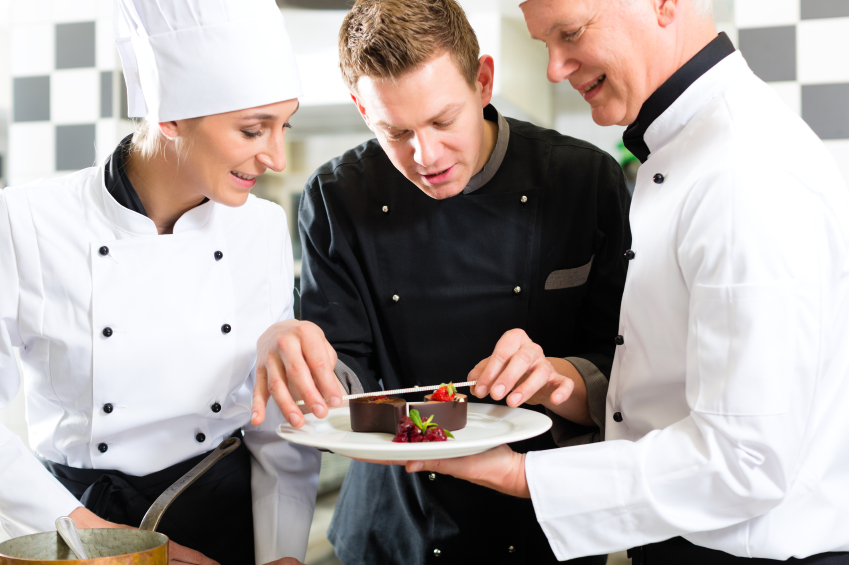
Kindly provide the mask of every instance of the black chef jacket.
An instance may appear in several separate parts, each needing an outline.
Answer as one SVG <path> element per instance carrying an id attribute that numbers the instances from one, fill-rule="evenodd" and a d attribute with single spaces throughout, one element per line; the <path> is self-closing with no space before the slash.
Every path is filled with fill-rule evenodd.
<path id="1" fill-rule="evenodd" d="M 308 181 L 300 204 L 299 224 L 304 252 L 301 285 L 303 318 L 320 326 L 346 366 L 353 370 L 366 391 L 463 381 L 480 360 L 489 356 L 504 331 L 521 327 L 549 356 L 585 358 L 609 379 L 627 263 L 623 255 L 631 240 L 627 219 L 629 199 L 621 169 L 609 155 L 586 143 L 518 120 L 508 120 L 510 132 L 504 159 L 492 178 L 477 190 L 443 200 L 431 199 L 396 170 L 376 140 L 371 140 L 320 167 Z M 530 500 L 513 498 L 461 480 L 424 473 L 408 475 L 403 468 L 354 462 L 345 480 L 329 535 L 341 560 L 347 565 L 449 563 L 503 563 L 540 564 L 557 562 L 538 523 Z M 511 446 L 518 452 L 556 447 L 550 433 Z M 499 119 L 494 107 L 488 106 L 483 113 L 491 122 Z M 586 563 L 604 563 L 604 559 L 590 558 Z"/>

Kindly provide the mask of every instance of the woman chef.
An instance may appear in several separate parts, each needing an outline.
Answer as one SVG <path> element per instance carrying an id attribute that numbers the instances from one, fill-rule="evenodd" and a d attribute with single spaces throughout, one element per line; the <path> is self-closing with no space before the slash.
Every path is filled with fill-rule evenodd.
<path id="1" fill-rule="evenodd" d="M 30 440 L 41 461 L 6 429 L 0 426 L 0 522 L 11 536 L 52 529 L 56 517 L 70 515 L 80 527 L 137 526 L 153 499 L 224 439 L 243 430 L 245 445 L 222 461 L 180 497 L 165 515 L 160 530 L 172 539 L 171 562 L 268 563 L 288 556 L 304 559 L 317 485 L 319 453 L 275 438 L 274 430 L 282 417 L 270 407 L 271 418 L 258 428 L 249 425 L 256 338 L 270 325 L 293 316 L 293 265 L 285 212 L 276 205 L 249 196 L 259 174 L 284 168 L 283 137 L 302 90 L 282 17 L 273 0 L 115 0 L 115 34 L 127 84 L 130 115 L 147 118 L 135 135 L 124 139 L 105 164 L 64 177 L 0 191 L 0 407 L 15 397 L 21 382 L 12 348 L 18 346 L 23 369 Z"/>

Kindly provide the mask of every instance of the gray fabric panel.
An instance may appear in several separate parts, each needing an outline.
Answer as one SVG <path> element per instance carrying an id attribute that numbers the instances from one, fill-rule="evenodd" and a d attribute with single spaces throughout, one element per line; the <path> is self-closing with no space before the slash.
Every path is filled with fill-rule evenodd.
<path id="1" fill-rule="evenodd" d="M 334 373 L 347 392 L 347 394 L 361 394 L 365 392 L 360 381 L 356 374 L 345 363 L 338 359 L 334 368 Z"/>
<path id="2" fill-rule="evenodd" d="M 100 74 L 100 118 L 109 118 L 113 117 L 113 82 L 113 71 L 102 71 Z"/>
<path id="3" fill-rule="evenodd" d="M 592 256 L 590 260 L 586 265 L 576 268 L 554 271 L 546 278 L 544 290 L 552 290 L 576 287 L 586 283 L 590 274 L 594 256 Z"/>
<path id="4" fill-rule="evenodd" d="M 845 0 L 801 0 L 801 16 L 802 20 L 813 19 L 843 17 L 849 16 L 849 1 Z"/>
<path id="5" fill-rule="evenodd" d="M 587 391 L 588 406 L 590 414 L 598 429 L 588 432 L 586 427 L 577 425 L 548 410 L 547 411 L 553 422 L 551 434 L 557 445 L 563 447 L 599 442 L 604 440 L 605 424 L 606 400 L 609 382 L 602 372 L 591 362 L 585 359 L 577 357 L 570 357 L 565 359 L 573 365 L 584 380 Z"/>
<path id="6" fill-rule="evenodd" d="M 95 66 L 95 22 L 79 22 L 75 23 L 56 24 L 56 69 L 83 68 Z"/>
<path id="7" fill-rule="evenodd" d="M 498 111 L 498 132 L 496 144 L 488 161 L 482 170 L 471 178 L 469 182 L 462 192 L 465 194 L 472 193 L 490 181 L 500 167 L 505 155 L 508 146 L 510 130 L 509 124 Z"/>
<path id="8" fill-rule="evenodd" d="M 801 97 L 802 117 L 820 138 L 824 140 L 849 138 L 849 84 L 842 84 L 802 85 Z"/>
<path id="9" fill-rule="evenodd" d="M 14 122 L 45 121 L 50 121 L 50 76 L 33 76 L 31 77 L 18 77 L 13 79 L 13 99 L 14 113 L 13 118 Z"/>
<path id="10" fill-rule="evenodd" d="M 96 131 L 95 124 L 84 124 L 80 125 L 66 125 L 56 126 L 56 171 L 73 171 L 93 166 L 96 161 L 95 143 Z"/>
<path id="11" fill-rule="evenodd" d="M 796 37 L 796 25 L 790 26 L 744 29 L 739 29 L 739 49 L 754 73 L 764 81 L 792 81 L 797 79 Z"/>

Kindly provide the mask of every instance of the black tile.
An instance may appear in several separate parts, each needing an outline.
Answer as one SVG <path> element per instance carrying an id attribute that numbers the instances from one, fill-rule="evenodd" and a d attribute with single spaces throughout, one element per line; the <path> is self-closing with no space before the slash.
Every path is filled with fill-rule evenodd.
<path id="1" fill-rule="evenodd" d="M 17 77 L 13 79 L 13 99 L 14 113 L 13 118 L 14 122 L 45 121 L 50 121 L 50 76 L 33 76 L 31 77 Z"/>
<path id="2" fill-rule="evenodd" d="M 841 17 L 845 17 L 849 16 L 849 0 L 801 0 L 801 16 L 802 20 Z"/>
<path id="3" fill-rule="evenodd" d="M 100 74 L 100 118 L 109 118 L 113 117 L 113 107 L 114 103 L 113 98 L 113 71 L 102 71 Z"/>
<path id="4" fill-rule="evenodd" d="M 739 29 L 739 48 L 754 73 L 764 81 L 791 81 L 796 80 L 797 70 L 796 47 L 796 26 L 784 26 L 778 27 Z"/>
<path id="5" fill-rule="evenodd" d="M 96 160 L 95 143 L 96 131 L 95 124 L 83 124 L 79 125 L 64 125 L 56 126 L 56 171 L 77 170 L 93 166 Z"/>
<path id="6" fill-rule="evenodd" d="M 79 22 L 77 23 L 56 24 L 56 68 L 61 69 L 95 67 L 95 22 Z"/>
<path id="7" fill-rule="evenodd" d="M 125 81 L 123 75 L 122 75 L 119 81 L 119 86 L 120 90 L 119 97 L 119 115 L 121 119 L 129 120 L 128 111 L 128 95 Z"/>
<path id="8" fill-rule="evenodd" d="M 834 139 L 849 139 L 849 87 L 849 83 L 843 84 L 802 85 L 801 97 L 802 117 L 820 138 L 825 140 Z"/>

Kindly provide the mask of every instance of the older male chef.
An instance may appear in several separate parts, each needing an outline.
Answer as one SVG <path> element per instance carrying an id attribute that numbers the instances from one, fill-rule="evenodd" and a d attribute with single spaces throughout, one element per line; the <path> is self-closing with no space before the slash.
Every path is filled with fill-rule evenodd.
<path id="1" fill-rule="evenodd" d="M 547 74 L 552 81 L 568 80 L 591 105 L 594 120 L 600 125 L 629 124 L 624 142 L 642 162 L 630 214 L 634 245 L 622 305 L 615 360 L 607 400 L 606 442 L 522 455 L 503 447 L 473 458 L 409 464 L 408 471 L 427 469 L 466 478 L 533 501 L 535 513 L 559 559 L 631 548 L 635 564 L 713 564 L 790 560 L 796 563 L 849 564 L 849 412 L 849 192 L 821 141 L 752 71 L 724 34 L 717 35 L 710 17 L 710 2 L 699 0 L 530 0 L 521 5 L 531 34 L 546 42 L 551 56 Z M 486 376 L 502 379 L 496 368 Z M 783 155 L 774 159 L 777 143 Z"/>
<path id="2" fill-rule="evenodd" d="M 274 432 L 278 411 L 261 427 L 248 426 L 257 336 L 272 323 L 292 317 L 292 255 L 285 214 L 279 206 L 253 198 L 227 166 L 203 161 L 211 150 L 259 174 L 283 161 L 284 115 L 271 134 L 270 118 L 261 118 L 262 138 L 254 119 L 240 120 L 233 113 L 262 106 L 264 114 L 294 107 L 302 89 L 281 14 L 272 0 L 168 0 L 115 0 L 116 41 L 125 68 L 130 116 L 144 116 L 147 136 L 193 127 L 195 146 L 184 153 L 178 169 L 171 136 L 146 158 L 138 147 L 140 135 L 124 140 L 105 163 L 67 176 L 0 191 L 0 408 L 16 396 L 21 382 L 12 348 L 20 348 L 30 439 L 38 459 L 8 430 L 0 426 L 0 525 L 12 536 L 53 529 L 55 518 L 68 514 L 83 527 L 137 526 L 152 501 L 227 436 L 244 434 L 244 444 L 186 490 L 165 515 L 160 530 L 172 539 L 171 561 L 210 564 L 281 563 L 304 557 L 317 486 L 319 453 L 279 440 Z M 247 87 L 232 73 L 236 65 L 252 80 Z"/>

